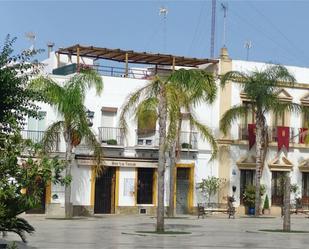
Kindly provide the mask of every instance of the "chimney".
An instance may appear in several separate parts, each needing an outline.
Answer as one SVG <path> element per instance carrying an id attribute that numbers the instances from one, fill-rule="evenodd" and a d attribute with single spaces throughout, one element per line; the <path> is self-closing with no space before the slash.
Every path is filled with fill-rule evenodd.
<path id="1" fill-rule="evenodd" d="M 49 42 L 47 43 L 48 51 L 48 58 L 50 58 L 50 55 L 53 50 L 53 48 L 55 44 L 53 42 Z"/>

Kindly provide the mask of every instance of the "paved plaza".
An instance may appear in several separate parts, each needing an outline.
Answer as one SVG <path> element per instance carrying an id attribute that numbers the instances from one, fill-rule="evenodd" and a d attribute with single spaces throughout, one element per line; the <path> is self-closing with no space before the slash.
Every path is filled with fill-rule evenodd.
<path id="1" fill-rule="evenodd" d="M 278 217 L 274 218 L 251 218 L 239 217 L 235 219 L 227 219 L 226 216 L 213 216 L 202 219 L 198 219 L 194 216 L 182 217 L 178 219 L 166 219 L 166 226 L 167 230 L 191 232 L 193 234 L 175 235 L 146 235 L 136 234 L 135 232 L 140 230 L 147 231 L 154 230 L 155 218 L 148 216 L 123 216 L 110 215 L 105 216 L 86 218 L 77 218 L 73 220 L 56 220 L 46 219 L 42 216 L 25 216 L 36 229 L 35 234 L 27 237 L 28 241 L 27 247 L 18 242 L 19 248 L 47 248 L 51 249 L 58 248 L 74 249 L 79 248 L 83 249 L 112 248 L 118 249 L 127 248 L 211 248 L 219 249 L 224 248 L 287 248 L 291 249 L 302 248 L 302 249 L 309 248 L 309 234 L 302 234 L 270 233 L 257 231 L 260 229 L 280 229 L 282 226 L 282 219 Z M 309 231 L 309 219 L 303 216 L 292 216 L 292 228 L 295 230 L 305 230 Z M 10 234 L 6 239 L 20 241 L 17 236 Z"/>

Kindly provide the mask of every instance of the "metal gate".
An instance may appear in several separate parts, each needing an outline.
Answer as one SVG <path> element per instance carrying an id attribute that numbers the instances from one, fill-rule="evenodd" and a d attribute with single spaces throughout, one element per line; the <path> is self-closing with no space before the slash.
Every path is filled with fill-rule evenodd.
<path id="1" fill-rule="evenodd" d="M 115 168 L 111 167 L 108 167 L 100 176 L 96 178 L 95 187 L 95 198 L 94 209 L 94 213 L 99 214 L 108 213 L 112 213 L 112 201 L 114 198 L 115 186 L 114 182 L 115 176 Z"/>
<path id="2" fill-rule="evenodd" d="M 177 171 L 176 190 L 176 213 L 179 214 L 187 214 L 188 212 L 188 202 L 189 186 L 190 182 L 189 181 L 189 175 L 190 169 L 188 168 L 178 168 Z"/>

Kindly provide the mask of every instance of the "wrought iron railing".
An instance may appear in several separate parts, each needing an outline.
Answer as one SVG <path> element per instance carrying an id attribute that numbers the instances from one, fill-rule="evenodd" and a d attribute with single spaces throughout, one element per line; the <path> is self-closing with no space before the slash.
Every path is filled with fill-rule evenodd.
<path id="1" fill-rule="evenodd" d="M 99 127 L 99 140 L 103 145 L 116 146 L 124 146 L 124 130 L 120 128 L 110 127 Z"/>
<path id="2" fill-rule="evenodd" d="M 289 139 L 290 143 L 300 143 L 301 141 L 299 137 L 301 134 L 301 129 L 292 127 L 289 127 Z M 268 141 L 271 142 L 277 142 L 278 140 L 278 127 L 275 127 L 271 126 L 267 128 L 268 137 Z M 249 126 L 241 124 L 239 127 L 238 131 L 239 131 L 238 135 L 238 139 L 241 140 L 249 140 L 248 127 Z"/>
<path id="3" fill-rule="evenodd" d="M 28 139 L 32 141 L 34 143 L 41 143 L 43 139 L 44 135 L 44 131 L 30 130 L 22 130 L 21 133 L 22 138 L 24 139 Z M 60 134 L 58 134 L 53 146 L 52 151 L 59 151 L 60 149 Z"/>
<path id="4" fill-rule="evenodd" d="M 198 148 L 198 132 L 196 132 L 190 131 L 192 132 L 181 131 L 180 136 L 180 146 L 182 149 L 186 149 L 191 150 L 189 149 L 197 150 Z"/>

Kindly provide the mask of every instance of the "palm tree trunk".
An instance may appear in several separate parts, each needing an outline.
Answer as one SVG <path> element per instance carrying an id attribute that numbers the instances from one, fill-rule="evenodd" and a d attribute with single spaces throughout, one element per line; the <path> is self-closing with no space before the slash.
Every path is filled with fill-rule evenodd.
<path id="1" fill-rule="evenodd" d="M 159 116 L 159 149 L 158 172 L 158 195 L 157 218 L 157 224 L 156 228 L 157 232 L 163 232 L 164 230 L 164 193 L 165 189 L 164 185 L 165 177 L 165 162 L 166 140 L 166 132 L 167 110 L 167 105 L 165 95 L 165 91 L 164 86 L 161 85 L 161 87 L 159 97 Z"/>
<path id="2" fill-rule="evenodd" d="M 261 175 L 263 160 L 263 140 L 263 131 L 265 123 L 263 114 L 258 112 L 257 111 L 256 118 L 256 171 L 255 178 L 256 182 L 255 191 L 255 216 L 259 216 L 260 214 L 261 197 L 260 192 L 260 183 Z"/>
<path id="3" fill-rule="evenodd" d="M 290 177 L 288 173 L 287 172 L 285 176 L 284 195 L 284 212 L 283 227 L 283 231 L 289 232 L 291 230 L 290 215 Z"/>
<path id="4" fill-rule="evenodd" d="M 180 139 L 181 131 L 182 117 L 180 117 L 178 121 L 177 132 L 176 140 L 174 142 L 170 152 L 170 178 L 169 182 L 170 186 L 169 199 L 169 204 L 168 215 L 169 217 L 173 217 L 176 215 L 175 210 L 175 197 L 174 199 L 175 193 L 175 178 L 176 156 L 178 161 L 180 157 L 181 148 L 180 147 Z"/>
<path id="5" fill-rule="evenodd" d="M 65 136 L 66 146 L 66 157 L 65 157 L 67 165 L 66 164 L 66 168 L 65 175 L 66 177 L 71 175 L 72 157 L 72 144 L 70 132 L 66 132 Z M 71 201 L 71 183 L 70 183 L 66 185 L 65 186 L 65 217 L 67 218 L 71 218 L 73 215 L 73 213 Z"/>
<path id="6" fill-rule="evenodd" d="M 174 141 L 173 144 L 170 149 L 170 168 L 169 189 L 169 202 L 168 217 L 174 217 L 175 215 L 175 204 L 174 200 L 175 184 L 174 185 L 175 179 L 175 171 L 176 153 L 176 141 Z"/>

